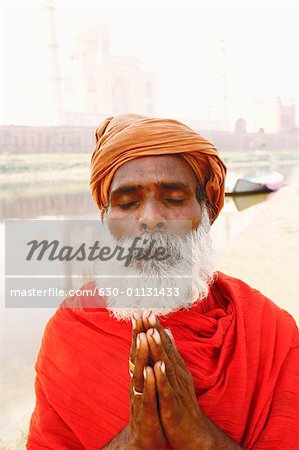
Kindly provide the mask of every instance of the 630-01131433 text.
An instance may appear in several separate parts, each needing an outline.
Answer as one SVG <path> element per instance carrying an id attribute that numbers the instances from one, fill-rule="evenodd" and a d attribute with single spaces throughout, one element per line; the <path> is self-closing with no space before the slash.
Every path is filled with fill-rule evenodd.
<path id="1" fill-rule="evenodd" d="M 103 288 L 97 287 L 94 289 L 71 289 L 67 291 L 63 289 L 50 287 L 46 289 L 38 289 L 34 288 L 28 289 L 11 289 L 9 294 L 13 297 L 44 297 L 48 296 L 52 297 L 56 296 L 58 297 L 75 296 L 94 296 L 98 294 L 101 297 L 116 297 L 119 295 L 126 295 L 129 297 L 161 297 L 180 296 L 180 288 L 176 287 L 162 288 L 153 288 L 149 287 L 135 288 L 134 289 L 129 287 L 124 290 L 121 290 L 115 287 L 113 288 L 107 287 Z"/>

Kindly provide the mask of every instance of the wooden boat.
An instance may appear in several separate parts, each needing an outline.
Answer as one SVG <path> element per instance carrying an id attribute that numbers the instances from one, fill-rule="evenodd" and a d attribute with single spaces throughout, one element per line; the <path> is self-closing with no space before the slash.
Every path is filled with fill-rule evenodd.
<path id="1" fill-rule="evenodd" d="M 227 183 L 225 192 L 229 195 L 244 194 L 251 194 L 267 192 L 273 192 L 278 190 L 283 184 L 284 179 L 283 175 L 277 172 L 271 172 L 263 175 L 253 176 L 248 176 L 238 177 L 234 183 L 229 186 Z"/>
<path id="2" fill-rule="evenodd" d="M 266 192 L 262 193 L 255 193 L 254 195 L 250 194 L 234 195 L 231 196 L 231 199 L 234 203 L 238 211 L 242 211 L 246 209 L 256 205 L 262 202 L 266 201 L 270 194 L 269 192 Z"/>

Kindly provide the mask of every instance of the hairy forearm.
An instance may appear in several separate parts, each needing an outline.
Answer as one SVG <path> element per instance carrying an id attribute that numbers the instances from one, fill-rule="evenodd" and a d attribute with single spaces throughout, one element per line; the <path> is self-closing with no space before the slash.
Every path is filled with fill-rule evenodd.
<path id="1" fill-rule="evenodd" d="M 201 445 L 197 446 L 196 449 L 209 450 L 243 450 L 241 446 L 240 446 L 230 438 L 207 417 L 207 424 L 203 439 Z"/>
<path id="2" fill-rule="evenodd" d="M 203 434 L 203 436 L 200 440 L 200 442 L 190 442 L 190 449 L 203 450 L 245 450 L 230 438 L 219 428 L 209 419 L 207 418 L 206 430 Z M 126 427 L 101 450 L 139 450 L 130 442 L 129 426 Z"/>
<path id="3" fill-rule="evenodd" d="M 118 450 L 131 449 L 131 447 L 129 443 L 129 426 L 126 426 L 123 430 L 104 447 L 103 446 L 103 450 Z"/>

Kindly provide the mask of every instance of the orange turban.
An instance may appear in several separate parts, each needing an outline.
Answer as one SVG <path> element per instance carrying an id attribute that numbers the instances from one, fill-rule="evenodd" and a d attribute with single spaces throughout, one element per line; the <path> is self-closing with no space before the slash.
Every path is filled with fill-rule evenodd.
<path id="1" fill-rule="evenodd" d="M 214 145 L 187 126 L 175 120 L 150 118 L 140 115 L 126 114 L 108 118 L 102 122 L 96 130 L 96 143 L 91 162 L 91 176 L 90 185 L 93 197 L 101 210 L 108 205 L 108 195 L 113 176 L 118 168 L 132 159 L 145 156 L 177 154 L 184 158 L 190 165 L 206 195 L 206 202 L 210 208 L 212 222 L 216 219 L 223 207 L 225 191 L 224 186 L 226 167 L 220 158 Z"/>

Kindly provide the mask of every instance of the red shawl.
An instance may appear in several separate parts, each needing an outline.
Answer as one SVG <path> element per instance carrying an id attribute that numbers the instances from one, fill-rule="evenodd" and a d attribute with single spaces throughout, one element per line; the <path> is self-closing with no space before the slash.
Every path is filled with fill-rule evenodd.
<path id="1" fill-rule="evenodd" d="M 178 347 L 193 376 L 199 404 L 209 418 L 230 437 L 242 446 L 251 449 L 292 450 L 299 449 L 299 373 L 298 369 L 299 355 L 298 329 L 292 317 L 256 290 L 241 281 L 218 272 L 217 278 L 205 300 L 189 309 L 170 314 L 167 318 L 161 318 L 162 325 L 171 329 Z M 36 364 L 36 405 L 31 420 L 27 449 L 80 449 L 97 450 L 103 447 L 127 425 L 129 420 L 129 387 L 128 361 L 131 336 L 131 324 L 114 320 L 104 308 L 92 309 L 75 309 L 59 308 L 47 325 Z"/>

